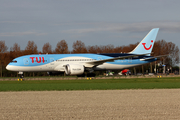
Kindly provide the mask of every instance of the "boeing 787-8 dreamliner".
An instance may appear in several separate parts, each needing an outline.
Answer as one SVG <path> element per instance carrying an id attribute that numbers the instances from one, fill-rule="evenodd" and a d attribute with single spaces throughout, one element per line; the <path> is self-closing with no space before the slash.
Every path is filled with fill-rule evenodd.
<path id="1" fill-rule="evenodd" d="M 23 77 L 23 72 L 37 72 L 41 71 L 52 72 L 64 72 L 68 75 L 84 75 L 85 72 L 92 73 L 90 72 L 101 70 L 118 70 L 137 66 L 155 61 L 156 61 L 158 56 L 156 57 L 150 56 L 157 34 L 159 30 L 159 28 L 154 28 L 146 35 L 142 41 L 138 44 L 134 50 L 128 53 L 124 53 L 104 54 L 40 54 L 42 55 L 37 54 L 27 55 L 16 58 L 11 61 L 6 67 L 7 70 L 20 72 L 18 73 L 22 75 L 19 77 Z"/>

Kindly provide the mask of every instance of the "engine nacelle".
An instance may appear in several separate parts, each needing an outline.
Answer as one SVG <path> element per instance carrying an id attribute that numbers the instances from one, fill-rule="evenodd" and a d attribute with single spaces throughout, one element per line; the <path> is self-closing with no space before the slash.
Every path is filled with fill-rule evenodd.
<path id="1" fill-rule="evenodd" d="M 80 75 L 84 73 L 84 66 L 83 65 L 71 64 L 67 64 L 65 67 L 65 73 L 68 75 Z"/>

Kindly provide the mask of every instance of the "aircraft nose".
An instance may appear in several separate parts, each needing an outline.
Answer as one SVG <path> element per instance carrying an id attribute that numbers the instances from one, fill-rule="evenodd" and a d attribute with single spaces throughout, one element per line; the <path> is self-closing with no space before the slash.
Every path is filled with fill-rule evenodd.
<path id="1" fill-rule="evenodd" d="M 11 69 L 10 65 L 7 65 L 6 68 L 7 70 L 11 70 Z"/>
<path id="2" fill-rule="evenodd" d="M 9 65 L 8 66 L 7 64 L 6 69 L 9 70 Z"/>

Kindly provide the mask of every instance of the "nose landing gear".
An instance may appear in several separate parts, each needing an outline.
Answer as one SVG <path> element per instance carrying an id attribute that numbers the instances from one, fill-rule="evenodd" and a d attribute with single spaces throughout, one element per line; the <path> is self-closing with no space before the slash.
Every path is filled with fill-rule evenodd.
<path id="1" fill-rule="evenodd" d="M 20 74 L 20 79 L 17 80 L 19 81 L 23 81 L 24 79 L 23 80 L 24 77 L 23 72 L 19 72 L 18 74 Z"/>

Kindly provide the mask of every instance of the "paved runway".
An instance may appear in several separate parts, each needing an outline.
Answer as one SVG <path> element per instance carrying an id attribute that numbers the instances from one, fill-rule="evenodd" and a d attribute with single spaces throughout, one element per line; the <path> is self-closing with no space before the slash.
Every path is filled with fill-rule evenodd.
<path id="1" fill-rule="evenodd" d="M 111 120 L 109 119 L 117 120 L 122 119 L 120 120 L 135 119 L 139 120 L 144 119 L 160 120 L 169 119 L 180 119 L 180 89 L 154 89 L 152 90 L 111 90 L 79 91 L 38 91 L 16 92 L 0 92 L 0 120 L 21 120 L 19 119 L 34 120 L 40 119 L 49 120 L 66 119 L 71 120 L 75 119 L 82 120 L 93 120 L 97 119 L 104 120 Z"/>

